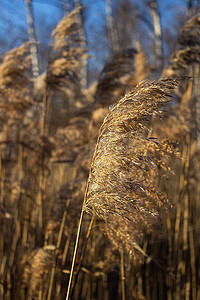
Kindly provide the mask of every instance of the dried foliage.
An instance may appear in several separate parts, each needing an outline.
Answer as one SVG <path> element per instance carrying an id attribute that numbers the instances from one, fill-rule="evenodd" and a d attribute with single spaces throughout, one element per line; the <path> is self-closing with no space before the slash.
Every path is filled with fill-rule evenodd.
<path id="1" fill-rule="evenodd" d="M 29 86 L 30 82 L 30 67 L 31 61 L 29 53 L 29 43 L 24 43 L 24 44 L 17 48 L 11 50 L 6 53 L 3 59 L 2 63 L 0 67 L 0 85 L 4 87 L 15 87 L 16 91 L 19 87 L 22 90 L 28 86 Z"/>
<path id="2" fill-rule="evenodd" d="M 145 53 L 141 46 L 137 44 L 137 50 L 128 49 L 109 58 L 97 82 L 86 90 L 81 89 L 80 82 L 82 71 L 82 62 L 85 58 L 86 52 L 80 37 L 78 15 L 80 11 L 79 7 L 61 21 L 53 32 L 49 64 L 46 72 L 39 77 L 34 89 L 30 66 L 29 44 L 27 43 L 6 53 L 0 65 L 0 221 L 1 228 L 0 241 L 0 299 L 65 299 L 66 290 L 84 192 L 90 168 L 92 162 L 85 210 L 97 216 L 88 231 L 91 214 L 84 214 L 75 268 L 71 299 L 106 299 L 115 300 L 121 297 L 120 281 L 125 283 L 126 299 L 200 299 L 199 272 L 199 228 L 200 222 L 199 175 L 198 106 L 198 72 L 194 73 L 191 66 L 198 70 L 199 56 L 199 14 L 189 20 L 181 32 L 179 49 L 171 56 L 170 63 L 166 70 L 166 74 L 188 75 L 193 78 L 181 84 L 181 88 L 177 89 L 172 101 L 168 101 L 170 92 L 178 83 L 172 78 L 149 82 L 142 82 L 134 89 L 137 82 L 150 76 Z M 176 143 L 170 143 L 168 139 L 180 142 L 182 151 L 182 160 L 176 157 L 177 150 Z M 136 258 L 140 258 L 143 251 L 143 259 L 132 260 L 132 256 L 125 254 L 123 260 L 118 249 L 125 250 Z M 160 231 L 162 222 L 164 234 L 160 236 Z M 125 274 L 119 274 L 123 265 Z M 115 105 L 107 108 L 121 97 Z M 123 96 L 127 89 L 131 91 Z M 162 116 L 161 121 L 155 116 Z M 163 114 L 166 109 L 169 115 Z M 92 160 L 96 144 L 96 151 Z M 171 210 L 171 204 L 175 204 Z"/>
<path id="3" fill-rule="evenodd" d="M 53 263 L 53 259 L 52 255 L 42 248 L 35 250 L 27 257 L 27 258 L 23 260 L 22 264 L 24 265 L 23 276 L 22 281 L 25 287 L 29 288 L 29 290 L 31 290 L 32 295 L 37 294 L 39 290 L 43 288 L 46 283 L 48 274 L 50 273 L 50 270 Z"/>
<path id="4" fill-rule="evenodd" d="M 81 47 L 80 44 L 81 41 L 78 32 L 78 28 L 79 24 L 78 20 L 78 16 L 80 13 L 81 7 L 77 7 L 69 14 L 62 19 L 54 30 L 52 34 L 53 41 L 52 46 L 53 54 L 48 65 L 46 79 L 47 86 L 51 89 L 54 88 L 54 89 L 63 90 L 67 95 L 72 96 L 72 93 L 80 93 L 80 70 L 82 66 L 81 62 L 84 57 L 87 57 L 86 50 Z"/>
<path id="5" fill-rule="evenodd" d="M 31 71 L 30 67 L 31 63 L 29 52 L 29 43 L 25 43 L 17 48 L 11 50 L 7 52 L 4 56 L 2 63 L 0 67 L 0 98 L 1 116 L 6 119 L 6 118 L 18 120 L 21 120 L 21 114 L 25 112 L 29 108 L 34 104 L 30 96 L 32 84 L 30 79 Z"/>
<path id="6" fill-rule="evenodd" d="M 182 83 L 173 106 L 169 107 L 170 113 L 168 119 L 164 120 L 164 124 L 156 122 L 155 126 L 155 130 L 156 134 L 163 136 L 169 136 L 174 139 L 181 141 L 185 140 L 187 136 L 194 136 L 195 129 L 196 125 L 194 121 L 196 117 L 196 109 L 197 97 L 191 97 L 191 92 L 192 80 L 197 81 L 199 78 L 193 79 L 188 80 L 182 80 Z M 177 50 L 170 56 L 168 66 L 162 71 L 164 76 L 178 75 L 185 76 L 185 78 L 193 77 L 192 72 L 193 74 L 192 68 L 199 65 L 200 59 L 200 46 L 199 42 L 200 30 L 200 18 L 198 14 L 197 14 L 186 22 L 179 35 L 178 40 Z"/>
<path id="7" fill-rule="evenodd" d="M 74 39 L 71 39 L 68 37 L 73 36 L 77 36 L 77 14 L 81 13 L 80 12 L 81 7 L 78 7 L 75 9 L 69 14 L 62 19 L 54 30 L 52 34 L 53 39 L 54 37 L 54 42 L 53 49 L 55 50 L 59 50 L 63 49 L 64 46 L 69 46 L 69 45 L 74 43 Z M 78 38 L 76 41 L 78 42 Z"/>
<path id="8" fill-rule="evenodd" d="M 62 219 L 63 215 L 64 210 L 65 211 L 66 207 L 66 203 L 68 203 L 69 201 L 68 207 L 68 211 L 69 209 L 70 213 L 67 219 L 66 224 L 67 229 L 66 232 L 67 236 L 70 232 L 72 232 L 78 221 L 80 209 L 84 193 L 85 185 L 85 181 L 81 180 L 76 180 L 75 184 L 71 181 L 68 182 L 62 186 L 56 195 L 54 195 L 55 198 L 48 223 L 46 230 L 50 233 L 54 233 L 52 232 L 58 233 L 60 227 L 60 223 Z"/>
<path id="9" fill-rule="evenodd" d="M 199 45 L 200 43 L 200 34 L 199 30 L 200 26 L 200 14 L 196 14 L 196 15 L 189 19 L 185 25 L 181 30 L 180 35 L 178 39 L 179 44 L 182 45 L 188 45 L 192 46 Z"/>
<path id="10" fill-rule="evenodd" d="M 164 138 L 168 137 L 170 140 L 174 140 L 179 142 L 180 143 L 181 143 L 185 140 L 188 135 L 194 136 L 195 130 L 195 125 L 193 121 L 194 119 L 195 111 L 194 106 L 193 104 L 193 109 L 191 109 L 192 107 L 192 102 L 194 103 L 194 98 L 193 101 L 189 102 L 189 106 L 185 105 L 181 105 L 174 107 L 172 107 L 169 115 L 161 120 L 156 120 L 154 126 L 154 136 L 156 136 Z"/>
<path id="11" fill-rule="evenodd" d="M 89 180 L 89 186 L 85 205 L 84 209 L 104 219 L 106 223 L 108 236 L 112 239 L 119 248 L 124 246 L 130 253 L 134 251 L 135 243 L 140 243 L 145 230 L 150 231 L 155 231 L 154 223 L 157 219 L 159 223 L 160 210 L 166 208 L 170 205 L 167 200 L 156 188 L 154 176 L 158 174 L 159 168 L 168 169 L 163 161 L 163 157 L 168 157 L 174 152 L 174 148 L 168 144 L 168 142 L 163 140 L 159 141 L 152 139 L 147 139 L 147 130 L 153 113 L 159 114 L 161 106 L 168 100 L 170 90 L 176 87 L 177 83 L 176 79 L 163 79 L 157 82 L 143 82 L 138 84 L 136 88 L 128 93 L 111 108 L 100 129 L 98 140 L 92 164 Z"/>
<path id="12" fill-rule="evenodd" d="M 189 66 L 195 63 L 199 63 L 200 61 L 200 50 L 199 46 L 195 46 L 193 47 L 186 47 L 183 49 L 177 50 L 170 58 L 170 62 L 167 68 L 165 69 L 163 74 L 166 75 L 171 76 L 175 74 L 180 74 L 182 71 L 182 73 L 186 70 L 187 70 Z"/>
<path id="13" fill-rule="evenodd" d="M 150 72 L 150 69 L 148 65 L 147 56 L 145 52 L 142 48 L 139 42 L 138 44 L 137 42 L 136 46 L 137 52 L 135 56 L 135 63 L 134 61 L 135 69 L 135 75 L 137 82 L 141 82 L 139 81 L 143 80 L 147 79 Z"/>
<path id="14" fill-rule="evenodd" d="M 185 71 L 193 64 L 195 63 L 199 63 L 200 59 L 200 15 L 195 15 L 195 16 L 188 20 L 187 22 L 181 31 L 178 40 L 179 44 L 177 45 L 179 46 L 177 50 L 171 55 L 168 66 L 164 69 L 163 74 L 163 75 L 168 76 L 175 74 L 177 75 L 184 71 L 183 75 L 186 75 Z"/>
<path id="15" fill-rule="evenodd" d="M 74 161 L 78 154 L 80 150 L 80 147 L 88 143 L 89 139 L 87 129 L 89 125 L 89 118 L 86 116 L 82 116 L 78 115 L 80 116 L 75 116 L 71 117 L 69 121 L 67 126 L 63 128 L 59 128 L 55 136 L 51 138 L 54 143 L 59 145 L 59 147 L 57 147 L 53 153 L 52 157 L 52 161 L 59 160 L 61 161 L 64 160 L 71 162 Z"/>
<path id="16" fill-rule="evenodd" d="M 134 49 L 128 49 L 124 51 L 116 54 L 109 61 L 105 66 L 102 71 L 99 78 L 95 99 L 96 104 L 101 105 L 108 106 L 112 104 L 128 89 L 135 84 L 131 78 L 133 75 L 133 59 L 137 51 Z"/>

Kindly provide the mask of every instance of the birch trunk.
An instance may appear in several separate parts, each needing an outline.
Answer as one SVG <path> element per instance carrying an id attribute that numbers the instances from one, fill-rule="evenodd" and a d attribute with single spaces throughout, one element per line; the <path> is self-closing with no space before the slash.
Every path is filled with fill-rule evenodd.
<path id="1" fill-rule="evenodd" d="M 37 43 L 35 35 L 34 27 L 33 14 L 31 3 L 31 0 L 25 0 L 25 3 L 27 7 L 27 18 L 28 28 L 28 32 L 30 43 L 30 51 L 31 55 L 32 65 L 33 77 L 35 81 L 39 75 L 39 66 L 37 52 Z"/>
<path id="2" fill-rule="evenodd" d="M 111 47 L 111 51 L 114 53 L 119 51 L 119 44 L 118 37 L 112 14 L 112 5 L 111 0 L 106 0 L 106 10 L 107 14 L 106 15 L 107 21 L 108 37 L 110 41 Z"/>
<path id="3" fill-rule="evenodd" d="M 157 4 L 157 0 L 150 0 L 149 3 L 149 5 L 152 17 L 154 34 L 155 39 L 154 42 L 154 62 L 156 70 L 157 75 L 160 75 L 160 73 L 163 67 L 163 59 L 162 40 L 162 32 L 160 20 L 160 17 Z"/>
<path id="4" fill-rule="evenodd" d="M 78 16 L 78 28 L 80 40 L 80 46 L 84 51 L 87 47 L 86 34 L 85 34 L 83 18 L 82 14 L 82 10 L 80 10 L 80 14 Z M 84 57 L 82 60 L 81 80 L 81 85 L 82 89 L 86 89 L 87 87 L 87 63 L 88 65 L 87 57 Z M 76 7 L 78 6 L 82 7 L 82 1 L 80 0 L 74 0 L 75 5 Z"/>

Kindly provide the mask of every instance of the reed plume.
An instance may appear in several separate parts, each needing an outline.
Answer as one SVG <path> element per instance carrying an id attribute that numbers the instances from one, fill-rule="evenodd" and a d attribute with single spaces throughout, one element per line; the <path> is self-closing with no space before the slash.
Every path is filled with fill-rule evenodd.
<path id="1" fill-rule="evenodd" d="M 46 75 L 46 80 L 47 84 L 50 89 L 62 90 L 68 95 L 72 96 L 74 92 L 79 93 L 80 87 L 80 70 L 82 66 L 82 60 L 88 56 L 86 53 L 86 49 L 83 49 L 80 45 L 80 38 L 78 32 L 79 27 L 78 16 L 82 7 L 76 7 L 73 11 L 62 19 L 52 33 L 52 56 L 49 62 Z"/>
<path id="2" fill-rule="evenodd" d="M 200 24 L 200 14 L 196 14 L 196 15 L 190 18 L 186 23 L 182 29 L 179 36 L 178 41 L 180 45 L 190 45 L 192 46 L 199 45 L 200 41 L 200 34 L 199 30 Z"/>
<path id="3" fill-rule="evenodd" d="M 186 75 L 185 71 L 186 72 L 190 66 L 191 66 L 195 63 L 199 63 L 200 59 L 200 49 L 199 45 L 200 39 L 200 14 L 198 14 L 193 17 L 189 19 L 183 27 L 179 34 L 177 48 L 172 54 L 169 59 L 169 62 L 167 66 L 163 71 L 163 76 L 165 76 L 180 75 L 184 70 L 184 75 Z"/>
<path id="4" fill-rule="evenodd" d="M 196 125 L 194 121 L 196 118 L 197 97 L 194 96 L 194 90 L 193 92 L 193 96 L 191 97 L 192 80 L 185 80 L 180 87 L 176 96 L 176 101 L 174 101 L 173 106 L 169 106 L 170 113 L 167 118 L 162 123 L 158 122 L 155 123 L 154 130 L 158 136 L 164 137 L 168 134 L 170 138 L 181 141 L 182 144 L 186 137 L 190 135 L 191 137 L 195 135 L 195 129 Z M 162 72 L 163 76 L 173 76 L 171 75 L 182 76 L 195 77 L 194 70 L 196 65 L 197 69 L 200 61 L 200 48 L 199 44 L 200 38 L 200 15 L 198 14 L 188 20 L 181 30 L 178 39 L 177 49 L 173 52 L 169 59 L 168 65 L 166 67 Z M 193 78 L 194 82 L 198 81 L 198 74 L 196 75 L 197 79 Z"/>
<path id="5" fill-rule="evenodd" d="M 0 86 L 6 86 L 7 88 L 11 87 L 15 87 L 16 90 L 20 88 L 21 90 L 30 85 L 30 80 L 31 69 L 30 71 L 31 60 L 29 50 L 29 43 L 27 42 L 16 48 L 15 48 L 7 52 L 4 56 L 2 63 L 0 67 Z"/>
<path id="6" fill-rule="evenodd" d="M 48 252 L 45 248 L 38 248 L 40 249 L 33 250 L 29 256 L 25 259 L 24 257 L 22 264 L 24 265 L 23 272 L 22 281 L 25 287 L 27 287 L 32 295 L 36 296 L 36 295 L 41 288 L 42 290 L 47 280 L 47 277 L 53 262 L 53 258 L 52 254 Z"/>
<path id="7" fill-rule="evenodd" d="M 121 250 L 125 248 L 130 253 L 138 254 L 135 250 L 136 244 L 141 242 L 143 236 L 145 231 L 151 232 L 155 230 L 156 224 L 160 224 L 160 217 L 163 211 L 170 207 L 170 203 L 161 192 L 157 190 L 156 177 L 160 169 L 168 169 L 168 164 L 164 161 L 175 152 L 175 147 L 165 140 L 148 139 L 147 136 L 152 114 L 161 115 L 161 108 L 170 98 L 169 91 L 175 88 L 179 82 L 174 78 L 168 78 L 157 81 L 147 82 L 141 82 L 114 105 L 104 120 L 99 132 L 99 136 L 94 155 L 88 182 L 88 188 L 84 205 L 84 210 L 97 216 L 105 221 L 107 234 Z"/>
<path id="8" fill-rule="evenodd" d="M 166 69 L 164 69 L 163 73 L 165 74 L 172 75 L 177 74 L 177 75 L 184 71 L 188 69 L 189 66 L 195 63 L 199 63 L 200 61 L 200 50 L 199 46 L 196 46 L 192 47 L 185 47 L 184 49 L 180 49 L 176 51 L 171 55 L 169 64 Z"/>
<path id="9" fill-rule="evenodd" d="M 133 60 L 137 52 L 135 49 L 127 49 L 117 53 L 115 53 L 105 65 L 99 77 L 97 88 L 95 96 L 95 103 L 99 105 L 106 106 L 113 104 L 117 99 L 122 96 L 122 94 L 132 86 L 136 84 L 135 77 L 134 79 L 133 73 L 134 69 Z"/>
<path id="10" fill-rule="evenodd" d="M 20 119 L 20 114 L 27 110 L 33 103 L 31 99 L 30 94 L 32 84 L 30 80 L 31 70 L 31 61 L 29 51 L 29 43 L 24 43 L 19 47 L 11 50 L 6 53 L 0 66 L 0 106 L 3 111 L 8 114 L 11 119 Z"/>
<path id="11" fill-rule="evenodd" d="M 52 33 L 52 37 L 54 38 L 53 50 L 58 50 L 63 49 L 64 46 L 68 46 L 70 42 L 73 44 L 73 41 L 67 38 L 68 37 L 74 35 L 77 37 L 77 22 L 78 24 L 77 16 L 79 13 L 81 8 L 79 5 L 78 7 L 74 9 L 71 13 L 66 16 L 61 20 Z"/>

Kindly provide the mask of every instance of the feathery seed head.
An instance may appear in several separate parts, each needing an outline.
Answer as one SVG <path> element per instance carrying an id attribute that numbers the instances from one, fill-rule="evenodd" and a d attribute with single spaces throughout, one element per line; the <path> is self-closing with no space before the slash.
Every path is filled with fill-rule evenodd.
<path id="1" fill-rule="evenodd" d="M 134 245 L 141 241 L 145 231 L 151 231 L 155 230 L 154 223 L 159 222 L 161 211 L 171 206 L 169 202 L 162 193 L 157 190 L 156 179 L 159 169 L 168 168 L 164 160 L 173 154 L 174 148 L 165 140 L 148 139 L 147 134 L 152 114 L 161 114 L 161 108 L 170 98 L 169 92 L 176 87 L 178 83 L 174 77 L 152 82 L 143 82 L 137 85 L 136 88 L 128 93 L 114 105 L 111 108 L 100 129 L 98 140 L 92 163 L 88 184 L 88 190 L 84 207 L 85 210 L 96 215 L 104 220 L 106 224 L 106 230 L 108 235 L 120 249 L 125 248 L 130 252 L 134 252 Z"/>

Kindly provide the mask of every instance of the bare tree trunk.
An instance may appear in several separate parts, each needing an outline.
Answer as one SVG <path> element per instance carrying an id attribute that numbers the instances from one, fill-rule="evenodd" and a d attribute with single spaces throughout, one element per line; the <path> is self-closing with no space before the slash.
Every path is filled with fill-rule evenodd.
<path id="1" fill-rule="evenodd" d="M 158 75 L 159 75 L 163 67 L 163 58 L 162 39 L 162 32 L 160 20 L 160 17 L 157 4 L 157 0 L 150 0 L 149 3 L 149 5 L 152 17 L 153 22 L 153 26 L 155 39 L 154 45 L 155 49 L 154 56 L 154 62 L 156 69 L 157 76 Z"/>
<path id="2" fill-rule="evenodd" d="M 86 34 L 85 34 L 83 18 L 82 14 L 82 10 L 80 10 L 80 14 L 78 16 L 78 28 L 80 40 L 80 46 L 82 49 L 86 49 L 87 47 Z M 82 59 L 82 63 L 81 80 L 81 87 L 84 89 L 88 88 L 87 87 L 87 63 L 88 65 L 87 57 L 85 57 Z M 78 7 L 78 6 L 82 8 L 82 1 L 80 0 L 74 0 L 75 6 Z"/>
<path id="3" fill-rule="evenodd" d="M 35 37 L 34 26 L 33 15 L 31 3 L 31 0 L 25 0 L 25 3 L 27 7 L 28 12 L 27 13 L 28 32 L 29 36 L 30 44 L 30 50 L 32 62 L 32 66 L 34 81 L 39 75 L 39 66 L 37 52 L 37 42 Z"/>
<path id="4" fill-rule="evenodd" d="M 106 2 L 107 21 L 108 37 L 110 41 L 111 45 L 111 51 L 114 53 L 118 51 L 119 51 L 119 44 L 118 37 L 112 14 L 112 5 L 111 0 L 105 0 Z"/>
<path id="5" fill-rule="evenodd" d="M 194 1 L 192 0 L 188 0 L 187 3 L 188 13 L 189 19 L 195 12 L 194 5 Z"/>

